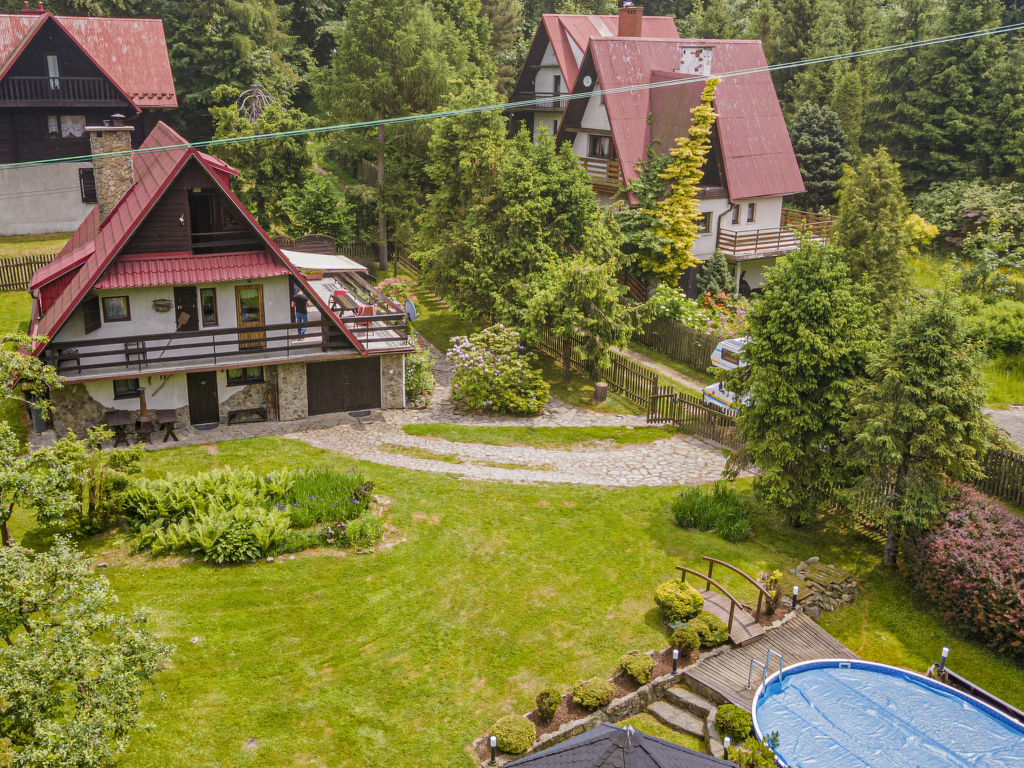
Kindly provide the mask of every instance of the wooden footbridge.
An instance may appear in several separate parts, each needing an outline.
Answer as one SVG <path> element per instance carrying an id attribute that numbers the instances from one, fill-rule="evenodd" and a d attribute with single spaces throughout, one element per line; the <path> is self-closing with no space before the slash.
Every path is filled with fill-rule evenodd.
<path id="1" fill-rule="evenodd" d="M 760 623 L 762 612 L 769 604 L 771 596 L 763 586 L 739 568 L 718 559 L 704 556 L 704 560 L 708 562 L 708 571 L 706 575 L 693 569 L 682 566 L 676 566 L 681 573 L 681 579 L 684 583 L 688 573 L 705 583 L 705 588 L 698 590 L 704 600 L 704 609 L 722 619 L 727 624 L 732 644 L 739 646 L 757 639 L 766 631 Z M 737 573 L 755 587 L 758 592 L 758 599 L 756 607 L 753 611 L 712 578 L 714 569 L 716 564 Z"/>

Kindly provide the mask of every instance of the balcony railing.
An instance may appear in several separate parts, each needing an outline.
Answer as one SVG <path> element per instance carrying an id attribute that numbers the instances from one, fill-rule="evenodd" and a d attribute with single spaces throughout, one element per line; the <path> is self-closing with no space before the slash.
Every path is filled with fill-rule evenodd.
<path id="1" fill-rule="evenodd" d="M 537 101 L 532 105 L 519 108 L 521 109 L 534 111 L 551 112 L 563 112 L 567 104 L 566 94 L 562 94 L 551 92 L 521 92 L 514 95 L 513 101 L 517 102 L 526 101 Z"/>
<path id="2" fill-rule="evenodd" d="M 101 77 L 42 77 L 10 76 L 0 81 L 0 102 L 35 103 L 66 103 L 70 105 L 115 105 L 125 103 L 125 98 L 109 81 Z"/>
<path id="3" fill-rule="evenodd" d="M 129 372 L 155 373 L 210 366 L 242 367 L 259 365 L 278 360 L 297 360 L 350 350 L 355 353 L 351 343 L 339 329 L 329 322 L 304 322 L 142 335 L 115 339 L 85 339 L 76 341 L 51 343 L 45 352 L 46 361 L 71 381 Z M 408 348 L 408 329 L 406 317 L 401 312 L 339 319 L 368 351 Z"/>
<path id="4" fill-rule="evenodd" d="M 258 250 L 263 248 L 263 243 L 257 239 L 254 233 L 247 229 L 225 231 L 192 233 L 191 240 L 193 254 L 201 254 L 220 253 L 241 250 Z"/>
<path id="5" fill-rule="evenodd" d="M 592 157 L 580 157 L 579 161 L 591 178 L 592 184 L 596 189 L 610 191 L 617 191 L 625 187 L 619 161 L 604 158 Z"/>
<path id="6" fill-rule="evenodd" d="M 827 241 L 831 235 L 832 219 L 826 215 L 794 210 L 783 210 L 779 228 L 751 229 L 739 229 L 719 228 L 716 247 L 724 253 L 728 261 L 735 262 L 769 257 L 797 249 L 803 237 L 819 241 Z"/>

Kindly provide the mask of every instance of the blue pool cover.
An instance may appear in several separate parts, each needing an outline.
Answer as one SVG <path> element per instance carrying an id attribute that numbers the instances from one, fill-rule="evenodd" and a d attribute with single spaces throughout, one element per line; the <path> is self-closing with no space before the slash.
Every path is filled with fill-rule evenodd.
<path id="1" fill-rule="evenodd" d="M 774 732 L 780 735 L 776 751 L 781 763 L 792 768 L 1024 768 L 1024 725 L 964 694 L 920 675 L 872 662 L 826 660 L 794 665 L 784 671 L 780 684 L 777 674 L 761 689 L 754 705 L 755 731 L 761 739 Z"/>

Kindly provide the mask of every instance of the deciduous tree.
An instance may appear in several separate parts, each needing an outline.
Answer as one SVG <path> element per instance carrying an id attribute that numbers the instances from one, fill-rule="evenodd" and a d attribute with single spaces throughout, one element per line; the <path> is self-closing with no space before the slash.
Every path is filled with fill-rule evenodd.
<path id="1" fill-rule="evenodd" d="M 141 720 L 141 694 L 172 649 L 158 641 L 147 628 L 144 613 L 129 614 L 116 613 L 116 600 L 106 579 L 94 573 L 88 560 L 60 537 L 50 551 L 38 554 L 17 546 L 0 548 L 0 636 L 5 642 L 0 645 L 0 741 L 8 738 L 15 765 L 21 768 L 95 768 L 112 764 Z"/>
<path id="2" fill-rule="evenodd" d="M 924 528 L 943 515 L 947 480 L 970 480 L 981 474 L 977 455 L 987 439 L 981 407 L 985 394 L 981 373 L 982 353 L 967 337 L 954 295 L 942 289 L 920 304 L 909 304 L 893 326 L 886 342 L 870 362 L 868 383 L 858 394 L 850 427 L 850 462 L 862 475 L 856 489 L 881 503 L 866 506 L 866 512 L 887 530 L 884 562 L 894 566 L 899 537 L 907 527 Z"/>
<path id="3" fill-rule="evenodd" d="M 837 246 L 805 243 L 766 274 L 763 296 L 752 305 L 748 314 L 749 340 L 743 354 L 748 365 L 729 387 L 750 399 L 739 412 L 738 422 L 750 458 L 761 470 L 754 487 L 767 504 L 783 512 L 792 523 L 803 523 L 829 508 L 846 483 L 845 466 L 840 455 L 850 400 L 865 369 L 869 349 L 875 335 L 873 311 L 848 277 L 848 270 Z"/>
<path id="4" fill-rule="evenodd" d="M 352 239 L 355 227 L 355 213 L 333 179 L 322 174 L 315 173 L 308 177 L 303 185 L 292 189 L 280 202 L 280 207 L 288 222 L 286 229 L 289 235 L 294 236 L 316 233 L 329 235 L 341 243 L 347 243 Z"/>

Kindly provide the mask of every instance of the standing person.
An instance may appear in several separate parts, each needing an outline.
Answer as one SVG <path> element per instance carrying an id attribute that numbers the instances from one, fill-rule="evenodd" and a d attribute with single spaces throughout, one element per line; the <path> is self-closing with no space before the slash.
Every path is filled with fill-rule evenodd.
<path id="1" fill-rule="evenodd" d="M 294 310 L 295 320 L 296 323 L 304 323 L 308 321 L 308 298 L 297 288 L 291 299 L 291 305 Z M 297 332 L 298 336 L 304 335 L 306 331 L 306 327 L 300 327 Z"/>

